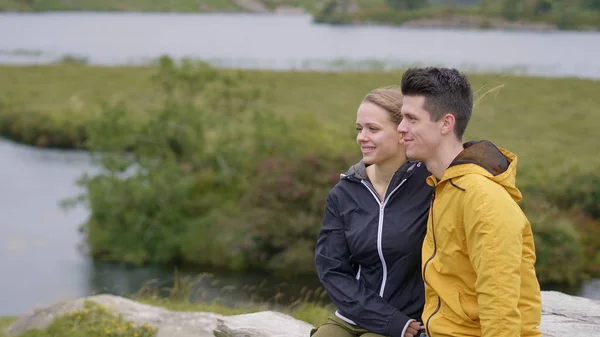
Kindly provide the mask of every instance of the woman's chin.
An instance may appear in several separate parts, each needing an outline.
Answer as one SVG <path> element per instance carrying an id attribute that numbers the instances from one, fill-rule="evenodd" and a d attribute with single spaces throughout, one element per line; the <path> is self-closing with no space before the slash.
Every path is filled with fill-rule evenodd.
<path id="1" fill-rule="evenodd" d="M 371 165 L 375 163 L 375 161 L 373 157 L 372 156 L 364 155 L 363 156 L 363 162 L 367 165 Z"/>

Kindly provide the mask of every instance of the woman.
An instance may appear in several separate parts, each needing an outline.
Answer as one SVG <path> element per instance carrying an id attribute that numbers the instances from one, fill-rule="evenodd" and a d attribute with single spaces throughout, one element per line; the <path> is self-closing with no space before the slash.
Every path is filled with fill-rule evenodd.
<path id="1" fill-rule="evenodd" d="M 421 273 L 421 248 L 425 233 L 432 188 L 426 184 L 426 178 L 430 175 L 423 163 L 407 160 L 402 138 L 396 129 L 401 120 L 402 95 L 398 88 L 381 88 L 372 91 L 364 98 L 357 111 L 357 140 L 364 158 L 348 170 L 328 195 L 324 218 L 317 242 L 315 254 L 316 269 L 321 282 L 338 309 L 324 324 L 311 332 L 312 337 L 333 337 L 374 336 L 410 337 L 419 335 L 420 317 L 424 303 L 424 288 Z"/>

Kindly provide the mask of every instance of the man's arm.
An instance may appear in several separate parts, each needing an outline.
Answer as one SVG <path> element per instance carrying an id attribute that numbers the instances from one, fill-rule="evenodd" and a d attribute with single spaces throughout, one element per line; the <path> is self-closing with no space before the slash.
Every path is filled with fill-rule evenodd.
<path id="1" fill-rule="evenodd" d="M 535 269 L 536 255 L 534 240 L 531 227 L 528 222 L 524 230 L 523 261 L 521 268 L 521 292 L 519 309 L 523 318 L 521 335 L 522 337 L 541 336 L 539 328 L 541 321 L 541 295 L 540 288 Z"/>
<path id="2" fill-rule="evenodd" d="M 407 330 L 412 319 L 385 301 L 374 291 L 365 287 L 364 283 L 355 278 L 354 271 L 349 261 L 350 252 L 344 231 L 344 225 L 338 215 L 334 200 L 329 196 L 327 200 L 325 214 L 321 230 L 318 237 L 315 255 L 316 270 L 320 280 L 333 302 L 344 314 L 346 318 L 351 320 L 362 328 L 374 333 L 395 337 L 403 337 Z"/>
<path id="3" fill-rule="evenodd" d="M 525 222 L 523 215 L 518 206 L 506 192 L 504 188 L 486 179 L 466 191 L 464 210 L 464 221 L 468 253 L 472 265 L 477 275 L 475 287 L 477 297 L 482 333 L 482 337 L 520 336 L 521 328 L 521 316 L 518 306 L 521 284 L 521 269 L 523 245 L 522 233 Z"/>

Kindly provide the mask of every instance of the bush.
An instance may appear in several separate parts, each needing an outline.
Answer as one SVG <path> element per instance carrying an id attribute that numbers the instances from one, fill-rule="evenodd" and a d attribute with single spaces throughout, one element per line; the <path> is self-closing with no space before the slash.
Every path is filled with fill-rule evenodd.
<path id="1" fill-rule="evenodd" d="M 586 9 L 600 11 L 600 0 L 583 0 L 583 7 Z"/>
<path id="2" fill-rule="evenodd" d="M 581 242 L 583 246 L 586 263 L 584 269 L 585 277 L 597 278 L 600 277 L 600 221 L 592 218 L 580 212 L 571 212 L 570 216 L 577 225 L 577 229 L 581 236 Z"/>
<path id="3" fill-rule="evenodd" d="M 274 269 L 285 267 L 287 263 L 294 262 L 303 268 L 301 272 L 312 270 L 312 249 L 323 211 L 321 202 L 335 182 L 330 178 L 347 169 L 347 160 L 331 156 L 329 135 L 314 116 L 307 114 L 293 118 L 284 118 L 266 109 L 263 104 L 269 94 L 239 74 L 223 73 L 203 63 L 185 62 L 178 66 L 170 58 L 163 58 L 156 79 L 164 93 L 164 102 L 159 109 L 148 111 L 142 118 L 123 102 L 104 106 L 104 112 L 87 128 L 88 139 L 86 143 L 100 172 L 93 176 L 84 175 L 78 182 L 86 190 L 84 195 L 67 201 L 66 206 L 85 202 L 91 209 L 91 217 L 82 227 L 93 257 L 139 264 L 170 264 L 191 263 L 239 269 L 254 267 Z M 316 151 L 310 156 L 306 156 L 309 151 Z"/>
<path id="4" fill-rule="evenodd" d="M 391 7 L 397 10 L 413 10 L 427 6 L 427 2 L 426 1 L 416 0 L 386 0 L 386 1 L 389 5 Z"/>
<path id="5" fill-rule="evenodd" d="M 560 183 L 553 184 L 550 188 L 545 188 L 548 194 L 550 199 L 562 208 L 567 209 L 573 208 L 580 209 L 588 215 L 596 219 L 600 219 L 600 174 L 596 173 L 574 175 L 570 174 L 565 175 L 561 179 Z"/>
<path id="6" fill-rule="evenodd" d="M 557 206 L 564 214 L 568 215 L 581 237 L 581 243 L 583 247 L 585 259 L 585 266 L 584 271 L 586 277 L 596 277 L 600 276 L 600 175 L 594 172 L 579 174 L 573 174 L 574 170 L 572 168 L 568 173 L 559 175 L 561 178 L 556 180 L 551 184 L 544 187 L 535 187 L 533 193 L 544 196 L 553 204 Z"/>
<path id="7" fill-rule="evenodd" d="M 580 244 L 583 250 L 585 264 L 584 269 L 584 277 L 596 277 L 600 276 L 600 176 L 596 173 L 573 174 L 574 170 L 570 169 L 568 174 L 560 174 L 561 179 L 555 179 L 553 183 L 543 187 L 532 187 L 529 192 L 539 199 L 547 199 L 549 203 L 555 206 L 559 211 L 553 211 L 553 215 L 559 213 L 565 217 L 568 217 L 580 236 Z M 538 208 L 533 211 L 536 213 L 546 213 L 548 207 L 542 208 Z"/>
<path id="8" fill-rule="evenodd" d="M 226 246 L 237 248 L 235 254 L 243 256 L 248 267 L 273 270 L 283 273 L 314 273 L 314 247 L 324 212 L 325 200 L 330 189 L 339 181 L 340 173 L 345 172 L 351 163 L 355 162 L 357 158 L 338 156 L 312 154 L 300 157 L 282 158 L 267 158 L 258 166 L 254 184 L 241 201 L 241 213 L 222 227 L 236 228 L 234 232 L 243 234 Z"/>
<path id="9" fill-rule="evenodd" d="M 534 9 L 534 16 L 542 16 L 552 11 L 553 7 L 552 2 L 549 0 L 539 0 L 535 2 Z"/>
<path id="10" fill-rule="evenodd" d="M 83 176 L 78 183 L 87 190 L 85 195 L 70 201 L 66 205 L 82 202 L 87 203 L 91 209 L 91 218 L 81 229 L 86 233 L 92 256 L 135 263 L 172 263 L 183 259 L 182 243 L 192 227 L 198 235 L 198 228 L 207 228 L 209 216 L 228 202 L 240 198 L 250 182 L 247 173 L 262 156 L 271 155 L 287 143 L 273 137 L 285 132 L 285 123 L 274 114 L 262 108 L 260 88 L 252 88 L 240 74 L 225 75 L 203 63 L 185 62 L 178 66 L 170 58 L 163 58 L 156 78 L 165 93 L 163 105 L 158 109 L 150 111 L 142 118 L 135 118 L 128 107 L 121 103 L 105 106 L 103 114 L 87 128 L 89 138 L 86 144 L 101 172 L 94 176 Z M 196 235 L 196 239 L 211 240 Z"/>
<path id="11" fill-rule="evenodd" d="M 537 256 L 536 269 L 539 281 L 543 285 L 562 285 L 573 286 L 578 284 L 581 280 L 583 268 L 585 261 L 580 237 L 576 229 L 576 225 L 573 221 L 559 213 L 557 209 L 542 201 L 526 201 L 522 206 L 533 228 Z"/>
<path id="12" fill-rule="evenodd" d="M 314 16 L 314 22 L 318 23 L 341 24 L 345 24 L 349 23 L 347 16 L 347 11 L 335 0 L 328 0 L 322 7 Z"/>
<path id="13" fill-rule="evenodd" d="M 520 1 L 516 0 L 504 0 L 502 4 L 502 14 L 505 19 L 512 21 L 514 21 L 518 19 L 521 8 L 520 4 L 521 5 Z"/>

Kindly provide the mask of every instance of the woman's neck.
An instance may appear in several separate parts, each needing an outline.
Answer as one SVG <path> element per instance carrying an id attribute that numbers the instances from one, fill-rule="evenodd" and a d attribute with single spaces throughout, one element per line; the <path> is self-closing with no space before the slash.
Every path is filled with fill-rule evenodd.
<path id="1" fill-rule="evenodd" d="M 369 178 L 374 185 L 387 187 L 395 173 L 399 168 L 407 159 L 405 155 L 400 155 L 393 158 L 383 162 L 371 165 L 367 169 L 367 173 Z"/>

